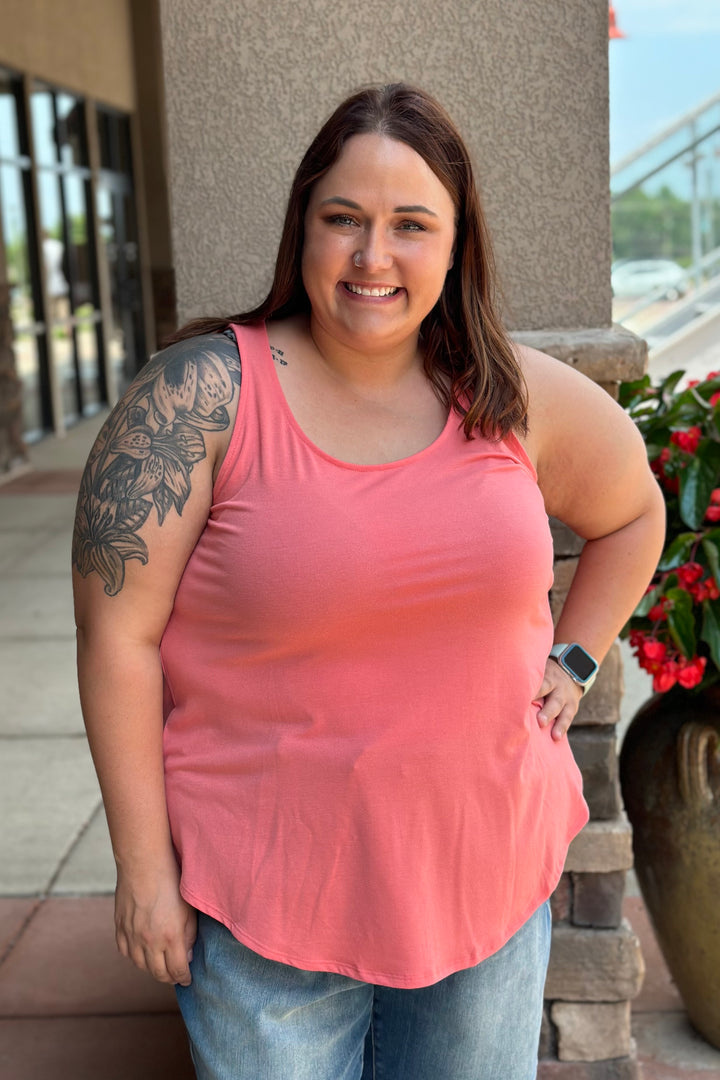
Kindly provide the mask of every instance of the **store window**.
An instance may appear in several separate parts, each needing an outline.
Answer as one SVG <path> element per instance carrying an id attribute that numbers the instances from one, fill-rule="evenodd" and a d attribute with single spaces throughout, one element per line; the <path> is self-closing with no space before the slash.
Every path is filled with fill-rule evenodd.
<path id="1" fill-rule="evenodd" d="M 107 398 L 103 357 L 102 322 L 91 214 L 91 173 L 88 160 L 84 101 L 74 96 L 35 82 L 30 97 L 34 155 L 37 171 L 39 212 L 48 306 L 47 319 L 52 364 L 60 384 L 64 422 L 69 423 L 96 410 Z"/>
<path id="2" fill-rule="evenodd" d="M 97 187 L 97 210 L 101 242 L 108 270 L 111 296 L 112 328 L 109 344 L 110 357 L 117 385 L 124 387 L 139 369 L 146 355 L 143 315 L 137 220 L 133 193 L 130 125 L 127 117 L 99 107 L 96 111 L 101 165 Z"/>
<path id="3" fill-rule="evenodd" d="M 10 292 L 10 312 L 13 329 L 13 346 L 16 370 L 22 384 L 23 426 L 27 438 L 36 437 L 53 424 L 49 384 L 47 338 L 43 318 L 39 276 L 37 234 L 32 208 L 31 162 L 22 105 L 22 84 L 20 79 L 0 70 L 0 241 L 3 245 L 5 266 Z"/>
<path id="4" fill-rule="evenodd" d="M 23 387 L 23 422 L 28 439 L 94 412 L 108 401 L 108 376 L 121 391 L 143 363 L 146 354 L 136 208 L 134 194 L 129 116 L 102 106 L 89 107 L 83 97 L 0 68 L 0 238 L 10 289 L 10 304 L 16 369 Z M 88 118 L 97 118 L 96 156 L 90 154 Z"/>

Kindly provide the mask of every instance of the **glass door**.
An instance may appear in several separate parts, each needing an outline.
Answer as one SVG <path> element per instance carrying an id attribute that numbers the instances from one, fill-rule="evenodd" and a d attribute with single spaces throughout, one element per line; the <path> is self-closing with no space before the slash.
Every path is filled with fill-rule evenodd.
<path id="1" fill-rule="evenodd" d="M 141 275 L 136 211 L 132 180 L 130 127 L 128 117 L 97 107 L 101 169 L 97 184 L 96 204 L 102 248 L 101 257 L 106 260 L 111 296 L 112 324 L 109 347 L 110 362 L 121 394 L 145 361 L 146 353 Z"/>
<path id="2" fill-rule="evenodd" d="M 47 319 L 53 368 L 59 380 L 64 421 L 68 423 L 96 411 L 107 398 L 103 357 L 102 328 L 90 193 L 90 172 L 87 147 L 84 103 L 81 99 L 36 82 L 30 97 L 34 153 L 37 172 L 42 254 L 48 303 Z"/>
<path id="3" fill-rule="evenodd" d="M 23 106 L 22 80 L 8 73 L 0 70 L 0 240 L 4 247 L 4 263 L 9 291 L 12 344 L 16 372 L 22 387 L 22 421 L 25 439 L 35 439 L 53 425 L 46 328 L 44 324 L 31 181 L 31 164 Z"/>

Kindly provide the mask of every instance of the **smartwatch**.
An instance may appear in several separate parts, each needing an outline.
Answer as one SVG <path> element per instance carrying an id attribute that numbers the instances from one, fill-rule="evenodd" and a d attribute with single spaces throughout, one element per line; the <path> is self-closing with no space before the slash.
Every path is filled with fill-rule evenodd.
<path id="1" fill-rule="evenodd" d="M 576 643 L 554 645 L 550 652 L 550 656 L 554 659 L 583 690 L 583 694 L 589 690 L 596 678 L 599 666 L 595 660 L 583 647 Z"/>

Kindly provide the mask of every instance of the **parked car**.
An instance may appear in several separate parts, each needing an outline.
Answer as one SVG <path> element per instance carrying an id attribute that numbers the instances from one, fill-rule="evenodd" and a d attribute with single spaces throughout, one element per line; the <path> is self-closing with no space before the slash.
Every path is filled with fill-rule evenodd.
<path id="1" fill-rule="evenodd" d="M 639 298 L 654 293 L 663 298 L 674 300 L 684 295 L 688 289 L 687 272 L 676 262 L 666 259 L 646 259 L 644 260 L 623 260 L 613 265 L 611 276 L 613 295 L 619 298 Z"/>

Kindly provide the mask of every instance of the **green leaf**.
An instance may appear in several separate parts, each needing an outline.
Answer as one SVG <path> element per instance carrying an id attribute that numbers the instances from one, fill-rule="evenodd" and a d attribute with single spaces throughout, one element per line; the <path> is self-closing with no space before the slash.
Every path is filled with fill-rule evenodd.
<path id="1" fill-rule="evenodd" d="M 668 570 L 676 568 L 682 565 L 688 561 L 693 545 L 697 538 L 696 533 L 692 532 L 685 532 L 677 535 L 663 555 L 658 568 L 661 570 Z"/>
<path id="2" fill-rule="evenodd" d="M 652 607 L 656 605 L 664 594 L 664 585 L 659 585 L 649 592 L 641 599 L 636 608 L 634 613 L 634 617 L 643 617 L 647 616 Z"/>
<path id="3" fill-rule="evenodd" d="M 708 415 L 712 408 L 709 404 L 709 394 L 706 396 L 699 392 L 701 388 L 693 386 L 688 388 L 681 397 L 682 404 L 688 404 L 691 408 L 700 409 L 702 414 Z"/>
<path id="4" fill-rule="evenodd" d="M 681 589 L 675 588 L 668 591 L 667 595 L 672 604 L 667 613 L 669 631 L 674 642 L 683 655 L 690 659 L 696 655 L 696 640 L 692 598 L 689 593 Z"/>
<path id="5" fill-rule="evenodd" d="M 652 403 L 652 407 L 656 409 L 656 396 L 652 390 L 650 377 L 646 375 L 642 379 L 621 383 L 619 389 L 618 401 L 621 406 L 632 414 L 638 409 L 644 407 L 648 402 Z"/>
<path id="6" fill-rule="evenodd" d="M 686 374 L 683 369 L 672 372 L 660 385 L 659 390 L 661 398 L 665 401 L 669 401 L 678 384 Z"/>
<path id="7" fill-rule="evenodd" d="M 697 529 L 701 527 L 710 499 L 712 492 L 720 483 L 720 444 L 708 441 L 702 443 L 689 465 L 680 472 L 680 517 L 690 528 Z"/>
<path id="8" fill-rule="evenodd" d="M 707 559 L 709 568 L 716 581 L 720 581 L 720 554 L 715 543 L 706 536 L 702 541 L 702 549 Z"/>
<path id="9" fill-rule="evenodd" d="M 711 601 L 703 601 L 703 620 L 701 634 L 701 638 L 709 647 L 712 660 L 716 667 L 720 668 L 720 620 L 716 611 L 715 606 Z"/>

